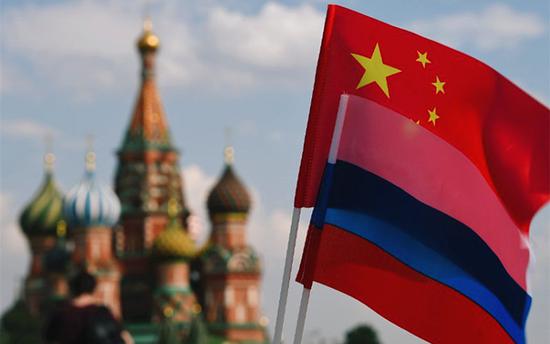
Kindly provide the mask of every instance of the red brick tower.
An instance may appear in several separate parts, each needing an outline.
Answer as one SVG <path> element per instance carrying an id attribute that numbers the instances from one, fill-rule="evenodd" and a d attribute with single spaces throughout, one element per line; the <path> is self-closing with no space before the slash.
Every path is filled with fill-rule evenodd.
<path id="1" fill-rule="evenodd" d="M 172 144 L 167 123 L 155 82 L 155 64 L 156 54 L 159 47 L 159 39 L 152 31 L 151 21 L 147 20 L 144 26 L 144 31 L 137 43 L 142 63 L 141 85 L 131 119 L 121 147 L 118 152 L 119 163 L 116 173 L 115 190 L 121 201 L 122 209 L 120 224 L 122 229 L 117 232 L 116 250 L 124 269 L 124 277 L 122 283 L 122 305 L 124 317 L 127 321 L 150 321 L 153 306 L 152 293 L 154 282 L 149 259 L 150 250 L 154 240 L 167 225 L 167 204 L 169 199 L 175 199 L 180 209 L 185 209 L 177 151 Z"/>
<path id="2" fill-rule="evenodd" d="M 85 269 L 96 277 L 97 285 L 95 293 L 98 301 L 109 307 L 115 316 L 120 317 L 121 313 L 120 306 L 120 267 L 113 253 L 113 227 L 118 221 L 120 213 L 120 202 L 112 190 L 96 181 L 94 173 L 95 169 L 95 154 L 91 151 L 86 154 L 86 172 L 82 181 L 68 192 L 64 200 L 64 215 L 70 229 L 74 243 L 74 249 L 72 255 L 72 260 L 75 265 Z"/>
<path id="3" fill-rule="evenodd" d="M 246 222 L 251 203 L 250 197 L 248 192 L 233 170 L 233 150 L 230 146 L 225 149 L 226 164 L 221 178 L 211 191 L 208 198 L 208 208 L 212 225 L 211 235 L 209 240 L 210 245 L 201 257 L 204 288 L 205 318 L 210 332 L 223 337 L 230 341 L 253 343 L 263 343 L 265 339 L 265 329 L 260 323 L 261 314 L 260 307 L 260 289 L 261 269 L 259 259 L 254 249 L 248 245 L 246 237 Z"/>

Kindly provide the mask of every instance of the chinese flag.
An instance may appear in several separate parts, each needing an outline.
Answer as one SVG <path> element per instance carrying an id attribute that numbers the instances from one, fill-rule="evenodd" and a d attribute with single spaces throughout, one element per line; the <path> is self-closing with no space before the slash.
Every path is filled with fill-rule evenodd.
<path id="1" fill-rule="evenodd" d="M 369 99 L 401 114 L 436 134 L 466 155 L 479 170 L 496 193 L 522 231 L 527 232 L 531 218 L 548 197 L 550 190 L 549 168 L 550 164 L 549 136 L 550 126 L 549 110 L 492 68 L 469 56 L 433 41 L 339 6 L 329 5 L 319 59 L 295 198 L 295 207 L 314 207 L 329 148 L 340 95 L 345 93 Z"/>

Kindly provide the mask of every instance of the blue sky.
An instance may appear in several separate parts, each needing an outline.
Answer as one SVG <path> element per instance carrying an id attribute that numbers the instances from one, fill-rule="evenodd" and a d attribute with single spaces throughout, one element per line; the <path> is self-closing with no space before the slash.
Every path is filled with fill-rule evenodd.
<path id="1" fill-rule="evenodd" d="M 290 215 L 292 199 L 326 5 L 325 1 L 246 1 L 226 0 L 125 2 L 112 0 L 40 1 L 2 1 L 0 111 L 0 194 L 2 258 L 1 310 L 9 304 L 19 279 L 24 275 L 27 262 L 26 245 L 17 228 L 16 217 L 41 182 L 44 138 L 48 133 L 54 136 L 54 149 L 57 156 L 56 177 L 65 192 L 81 178 L 84 166 L 85 137 L 93 134 L 98 158 L 98 175 L 105 182 L 111 184 L 115 166 L 115 153 L 128 122 L 138 86 L 139 64 L 135 43 L 147 7 L 161 41 L 157 73 L 159 86 L 174 141 L 181 151 L 187 198 L 202 221 L 202 238 L 209 227 L 204 218 L 204 198 L 221 169 L 226 126 L 232 130 L 230 142 L 235 146 L 237 169 L 254 193 L 256 204 L 249 228 L 251 240 L 263 254 L 266 268 L 263 301 L 265 314 L 273 320 Z M 550 99 L 549 3 L 545 1 L 342 1 L 341 4 L 400 27 L 407 28 L 448 44 L 486 62 L 547 105 Z M 419 341 L 380 318 L 351 299 L 322 287 L 313 290 L 306 335 L 312 344 L 320 336 L 338 339 L 346 329 L 361 321 L 373 322 L 387 342 L 414 343 Z M 548 298 L 550 294 L 548 212 L 538 217 L 534 229 L 534 249 L 538 256 L 532 283 L 535 301 L 528 331 L 534 342 L 541 342 L 550 337 L 545 321 L 550 315 Z M 295 313 L 299 290 L 298 286 L 292 286 L 289 313 Z M 293 324 L 293 315 L 289 314 L 287 324 Z M 289 335 L 294 330 L 287 325 Z"/>

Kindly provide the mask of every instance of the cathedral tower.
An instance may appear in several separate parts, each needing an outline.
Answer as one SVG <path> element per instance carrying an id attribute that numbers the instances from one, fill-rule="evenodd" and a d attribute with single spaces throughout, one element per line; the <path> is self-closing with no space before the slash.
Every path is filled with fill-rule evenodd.
<path id="1" fill-rule="evenodd" d="M 95 295 L 99 301 L 109 307 L 115 316 L 120 317 L 120 268 L 116 259 L 113 254 L 113 226 L 118 222 L 120 211 L 120 202 L 112 190 L 96 181 L 95 174 L 95 153 L 89 151 L 86 155 L 86 171 L 83 180 L 68 192 L 64 201 L 64 214 L 69 226 L 74 242 L 74 248 L 72 256 L 72 260 L 75 265 L 85 269 L 96 277 L 97 283 Z"/>
<path id="2" fill-rule="evenodd" d="M 56 240 L 56 230 L 58 225 L 62 220 L 62 195 L 57 186 L 53 174 L 53 165 L 56 157 L 51 153 L 47 153 L 44 158 L 45 164 L 45 174 L 43 183 L 36 195 L 25 208 L 22 213 L 20 219 L 20 225 L 29 242 L 31 250 L 31 266 L 25 281 L 24 290 L 25 299 L 30 311 L 32 315 L 37 315 L 44 300 L 46 289 L 46 283 L 43 266 L 43 259 L 46 252 L 54 247 Z"/>
<path id="3" fill-rule="evenodd" d="M 151 294 L 154 282 L 151 277 L 151 268 L 148 258 L 154 240 L 168 224 L 167 207 L 168 199 L 175 199 L 180 209 L 185 209 L 178 157 L 178 152 L 172 144 L 167 123 L 155 81 L 155 61 L 160 42 L 158 37 L 153 33 L 151 21 L 146 20 L 143 33 L 136 43 L 142 61 L 141 85 L 128 128 L 121 147 L 118 151 L 118 167 L 116 173 L 115 190 L 122 203 L 121 229 L 117 237 L 117 253 L 123 265 L 125 276 L 122 284 L 123 292 L 123 312 L 126 320 L 149 321 L 151 316 L 152 302 Z M 181 218 L 185 221 L 185 210 Z M 139 299 L 139 303 L 134 302 Z"/>
<path id="4" fill-rule="evenodd" d="M 233 167 L 233 147 L 227 147 L 225 151 L 225 167 L 220 179 L 211 191 L 207 202 L 212 228 L 209 241 L 210 245 L 201 257 L 203 280 L 205 291 L 205 318 L 210 332 L 223 337 L 230 341 L 234 341 L 250 343 L 263 343 L 265 339 L 265 329 L 260 323 L 260 287 L 261 269 L 259 258 L 253 248 L 248 245 L 246 234 L 246 223 L 251 204 L 250 196 L 246 188 L 237 176 Z"/>
<path id="5" fill-rule="evenodd" d="M 186 337 L 189 331 L 193 315 L 200 310 L 190 286 L 190 270 L 189 263 L 194 257 L 196 253 L 195 243 L 183 228 L 177 216 L 180 212 L 174 199 L 169 201 L 169 214 L 170 218 L 168 226 L 154 241 L 152 253 L 152 258 L 155 265 L 157 278 L 155 292 L 153 321 L 164 323 L 169 322 L 175 325 L 178 330 L 180 337 Z"/>

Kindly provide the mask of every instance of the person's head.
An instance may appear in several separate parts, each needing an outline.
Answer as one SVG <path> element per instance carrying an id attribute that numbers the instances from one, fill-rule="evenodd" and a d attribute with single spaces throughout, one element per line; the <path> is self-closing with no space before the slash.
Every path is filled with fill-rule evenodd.
<path id="1" fill-rule="evenodd" d="M 94 276 L 85 271 L 80 271 L 72 278 L 69 284 L 70 290 L 73 297 L 77 297 L 83 294 L 91 294 L 94 292 L 96 285 L 96 280 Z"/>

